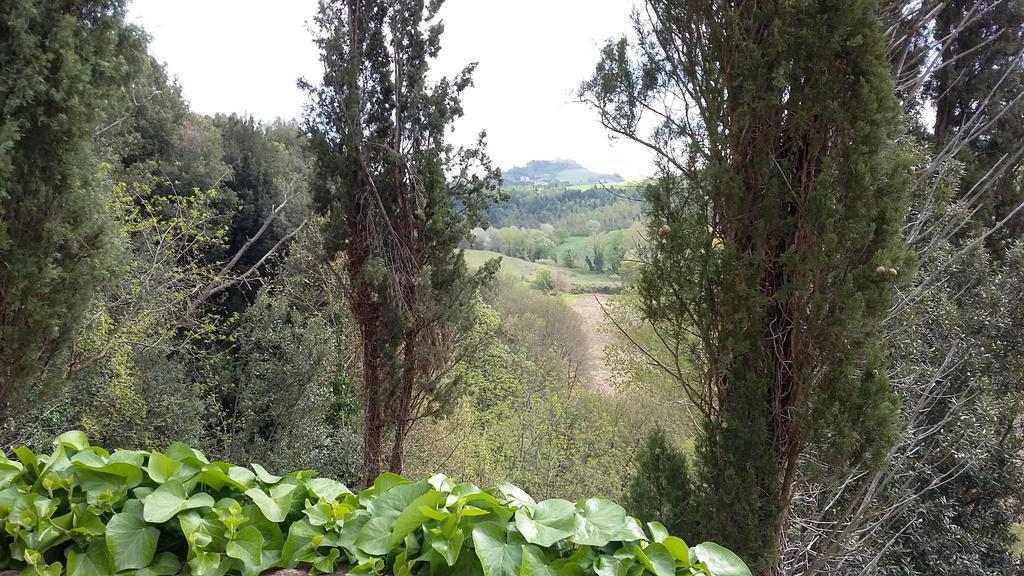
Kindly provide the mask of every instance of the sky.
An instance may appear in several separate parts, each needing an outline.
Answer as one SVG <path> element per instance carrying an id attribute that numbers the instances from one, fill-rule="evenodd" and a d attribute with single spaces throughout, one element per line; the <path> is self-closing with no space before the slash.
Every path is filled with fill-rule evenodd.
<path id="1" fill-rule="evenodd" d="M 570 158 L 599 173 L 618 173 L 630 180 L 652 174 L 650 154 L 636 143 L 610 140 L 593 110 L 575 100 L 576 87 L 592 73 L 602 44 L 626 31 L 633 0 L 448 0 L 442 12 L 446 28 L 442 52 L 434 70 L 452 76 L 469 62 L 478 62 L 474 85 L 463 98 L 466 116 L 457 123 L 453 143 L 471 143 L 480 130 L 487 129 L 490 155 L 504 169 L 535 159 Z M 145 28 L 152 38 L 151 51 L 178 78 L 193 110 L 204 114 L 244 112 L 263 120 L 300 117 L 306 97 L 295 85 L 299 76 L 316 81 L 321 71 L 308 26 L 316 10 L 316 0 L 134 0 L 129 10 L 130 18 Z"/>

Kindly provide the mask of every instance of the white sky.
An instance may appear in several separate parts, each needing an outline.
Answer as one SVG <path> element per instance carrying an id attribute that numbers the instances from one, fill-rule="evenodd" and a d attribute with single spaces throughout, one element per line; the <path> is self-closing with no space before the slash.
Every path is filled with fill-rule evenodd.
<path id="1" fill-rule="evenodd" d="M 644 177 L 652 172 L 649 153 L 637 145 L 626 142 L 610 142 L 593 111 L 574 101 L 577 85 L 591 74 L 604 41 L 626 31 L 633 0 L 448 0 L 443 11 L 446 27 L 443 51 L 436 68 L 451 76 L 469 62 L 479 61 L 474 86 L 464 96 L 465 117 L 457 124 L 456 143 L 472 141 L 478 130 L 488 129 L 490 155 L 505 169 L 536 159 L 570 158 L 597 172 L 618 172 L 628 179 Z M 203 113 L 250 113 L 263 120 L 299 117 L 306 96 L 296 88 L 296 78 L 318 79 L 320 71 L 317 53 L 306 25 L 316 11 L 316 0 L 134 0 L 129 12 L 133 21 L 142 25 L 152 37 L 151 50 L 180 81 L 193 110 Z"/>

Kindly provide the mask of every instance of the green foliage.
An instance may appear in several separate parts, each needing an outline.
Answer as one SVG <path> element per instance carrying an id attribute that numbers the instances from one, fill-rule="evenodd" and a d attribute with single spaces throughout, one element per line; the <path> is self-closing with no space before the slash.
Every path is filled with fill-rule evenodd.
<path id="1" fill-rule="evenodd" d="M 546 292 L 554 290 L 555 286 L 553 276 L 550 270 L 546 268 L 537 271 L 534 276 L 533 280 L 531 282 L 531 287 Z"/>
<path id="2" fill-rule="evenodd" d="M 116 255 L 102 171 L 91 146 L 104 114 L 113 108 L 141 34 L 124 23 L 124 2 L 13 0 L 0 6 L 0 263 L 0 388 L 0 403 L 12 402 L 14 393 L 25 395 L 42 371 L 67 348 L 82 321 L 95 290 L 107 280 Z"/>
<path id="3" fill-rule="evenodd" d="M 575 251 L 571 249 L 566 249 L 568 250 L 563 251 L 560 257 L 559 261 L 560 265 L 565 268 L 572 269 L 576 268 L 577 264 Z"/>
<path id="4" fill-rule="evenodd" d="M 592 388 L 589 377 L 588 344 L 580 317 L 559 297 L 543 295 L 524 286 L 515 286 L 499 280 L 486 302 L 476 303 L 478 323 L 473 329 L 482 345 L 475 354 L 459 364 L 451 376 L 458 381 L 458 397 L 449 411 L 416 423 L 410 443 L 410 470 L 422 476 L 440 468 L 482 486 L 508 479 L 539 496 L 577 498 L 592 494 L 620 498 L 628 480 L 632 450 L 642 437 L 644 413 L 636 411 L 632 399 L 620 398 Z"/>
<path id="5" fill-rule="evenodd" d="M 178 442 L 162 453 L 123 450 L 112 453 L 90 445 L 83 432 L 67 432 L 55 440 L 53 454 L 37 455 L 24 448 L 15 451 L 15 459 L 0 458 L 0 515 L 5 516 L 0 566 L 19 568 L 27 575 L 60 575 L 66 557 L 67 576 L 174 575 L 185 565 L 192 576 L 235 574 L 256 575 L 273 568 L 307 566 L 312 574 L 330 573 L 347 564 L 350 573 L 406 575 L 445 572 L 481 576 L 521 576 L 573 574 L 681 576 L 687 574 L 738 576 L 750 573 L 735 555 L 709 542 L 690 548 L 655 522 L 645 531 L 640 522 L 609 500 L 594 497 L 574 504 L 563 500 L 536 501 L 517 487 L 506 484 L 488 491 L 438 475 L 416 483 L 387 472 L 357 495 L 340 483 L 303 470 L 276 477 L 255 463 L 251 468 L 210 461 L 200 452 Z"/>
<path id="6" fill-rule="evenodd" d="M 917 574 L 972 574 L 1012 573 L 1019 570 L 1022 562 L 1011 553 L 1010 527 L 1021 518 L 1018 497 L 1024 490 L 1024 470 L 1019 455 L 1024 443 L 1018 424 L 1024 399 L 1024 364 L 1019 353 L 1024 331 L 1024 298 L 1019 287 L 1024 279 L 1024 246 L 1019 241 L 1008 248 L 998 263 L 979 246 L 957 257 L 965 248 L 960 241 L 938 244 L 921 263 L 919 286 L 941 270 L 943 282 L 898 311 L 890 341 L 890 360 L 904 407 L 902 417 L 908 428 L 892 460 L 891 473 L 912 478 L 911 486 L 932 486 L 886 527 L 873 548 L 886 551 L 879 562 L 880 574 L 906 573 L 908 565 Z M 949 210 L 965 220 L 969 212 L 959 203 Z M 891 502 L 904 498 L 906 493 L 894 488 L 886 496 Z M 939 426 L 934 437 L 923 437 L 918 430 Z M 894 526 L 912 521 L 913 525 L 905 531 Z"/>
<path id="7" fill-rule="evenodd" d="M 874 1 L 725 4 L 695 0 L 648 0 L 639 12 L 636 41 L 610 42 L 581 94 L 597 108 L 607 128 L 656 150 L 662 177 L 648 186 L 650 251 L 638 286 L 644 314 L 657 326 L 668 326 L 677 361 L 667 366 L 692 365 L 696 379 L 678 379 L 702 424 L 694 462 L 696 502 L 702 531 L 743 552 L 758 571 L 777 570 L 792 499 L 806 477 L 842 476 L 853 467 L 880 465 L 898 432 L 898 400 L 885 374 L 879 350 L 893 287 L 892 276 L 877 273 L 879 265 L 899 271 L 898 278 L 909 279 L 912 262 L 899 236 L 910 183 L 907 173 L 910 158 L 894 145 L 901 121 Z M 641 119 L 652 106 L 659 123 L 650 133 Z M 804 456 L 811 451 L 821 459 L 810 466 Z"/>
<path id="8" fill-rule="evenodd" d="M 686 458 L 680 450 L 671 444 L 660 426 L 656 426 L 649 434 L 645 444 L 636 454 L 636 470 L 630 482 L 626 502 L 631 512 L 640 517 L 657 519 L 671 531 L 677 533 L 688 526 L 687 513 L 691 510 L 690 493 L 690 478 Z"/>
<path id="9" fill-rule="evenodd" d="M 1016 0 L 954 0 L 944 5 L 934 17 L 934 38 L 943 38 L 940 63 L 921 72 L 930 76 L 924 97 L 930 97 L 935 111 L 934 150 L 937 155 L 951 154 L 965 164 L 965 174 L 959 184 L 958 197 L 973 202 L 973 232 L 994 229 L 985 243 L 996 257 L 1003 256 L 1014 240 L 1024 234 L 1024 218 L 1019 213 L 997 229 L 996 224 L 1009 216 L 1024 200 L 1023 157 L 1018 153 L 1024 133 L 1024 104 L 1020 97 L 1024 84 L 1024 73 L 1020 65 L 1020 50 L 1024 40 L 1024 4 Z M 968 18 L 964 15 L 972 12 L 978 16 Z"/>
<path id="10" fill-rule="evenodd" d="M 471 269 L 486 265 L 498 264 L 501 275 L 511 279 L 528 283 L 540 269 L 549 269 L 555 279 L 564 276 L 566 286 L 559 286 L 559 290 L 577 294 L 592 293 L 615 294 L 621 290 L 621 285 L 612 277 L 606 274 L 593 273 L 586 270 L 566 268 L 549 263 L 531 262 L 516 258 L 505 256 L 495 252 L 478 250 L 466 250 L 465 254 L 467 265 Z"/>
<path id="11" fill-rule="evenodd" d="M 1012 525 L 1010 530 L 1013 540 L 1011 548 L 1011 553 L 1020 558 L 1024 558 L 1024 524 L 1017 523 Z"/>
<path id="12" fill-rule="evenodd" d="M 175 440 L 186 441 L 222 458 L 260 449 L 289 467 L 311 466 L 345 478 L 347 451 L 357 446 L 348 417 L 336 419 L 330 435 L 320 405 L 351 404 L 354 393 L 343 386 L 348 343 L 339 340 L 335 317 L 321 309 L 295 311 L 302 287 L 325 294 L 342 308 L 345 300 L 327 287 L 321 259 L 284 259 L 294 233 L 309 217 L 310 207 L 304 179 L 308 163 L 297 123 L 280 121 L 264 125 L 236 116 L 208 117 L 192 113 L 162 66 L 147 55 L 144 37 L 132 30 L 120 30 L 105 39 L 125 43 L 130 57 L 103 61 L 128 79 L 109 102 L 94 101 L 99 124 L 88 132 L 90 153 L 104 161 L 95 171 L 102 189 L 79 214 L 102 213 L 106 219 L 107 263 L 80 276 L 81 286 L 87 286 L 94 271 L 107 280 L 88 292 L 83 319 L 68 325 L 67 344 L 58 355 L 42 350 L 49 359 L 46 381 L 36 378 L 28 390 L 38 400 L 6 414 L 0 429 L 4 444 L 46 446 L 62 430 L 81 428 L 102 444 L 134 448 L 163 448 Z M 281 397 L 275 391 L 286 386 L 302 391 L 300 403 L 288 404 L 305 418 L 294 418 L 284 410 L 262 410 L 261 433 L 251 433 L 252 390 L 264 391 L 262 408 Z M 120 2 L 115 2 L 88 17 L 120 18 Z M 282 448 L 301 442 L 297 429 L 318 440 L 301 451 Z M 275 285 L 272 281 L 279 267 L 289 267 L 290 278 Z M 18 229 L 19 238 L 30 241 L 32 231 Z M 256 313 L 245 314 L 255 301 L 262 305 Z M 299 346 L 304 356 L 283 354 Z M 69 7 L 68 16 L 85 17 Z"/>
<path id="13" fill-rule="evenodd" d="M 556 244 L 550 234 L 540 229 L 526 229 L 515 226 L 504 228 L 494 228 L 487 230 L 478 229 L 474 231 L 474 245 L 484 249 L 493 250 L 502 254 L 531 261 L 552 258 L 556 250 Z"/>
<path id="14" fill-rule="evenodd" d="M 481 133 L 474 146 L 456 148 L 448 143 L 450 127 L 463 113 L 461 95 L 472 83 L 473 64 L 451 77 L 436 78 L 428 72 L 440 51 L 444 27 L 437 15 L 444 1 L 404 3 L 348 0 L 341 2 L 322 2 L 315 20 L 324 73 L 320 85 L 307 87 L 314 102 L 307 109 L 304 127 L 314 159 L 312 185 L 315 207 L 326 216 L 325 253 L 330 258 L 342 251 L 346 261 L 352 318 L 359 330 L 362 354 L 363 446 L 363 483 L 369 483 L 385 465 L 385 436 L 392 443 L 387 468 L 400 473 L 405 455 L 404 443 L 418 398 L 430 398 L 433 367 L 446 364 L 450 351 L 440 344 L 464 317 L 465 303 L 496 271 L 496 262 L 469 273 L 460 247 L 470 241 L 472 229 L 486 225 L 487 207 L 504 196 L 498 189 L 501 172 L 494 168 L 485 150 L 486 133 Z"/>
<path id="15" fill-rule="evenodd" d="M 359 407 L 350 383 L 349 355 L 354 348 L 344 296 L 339 262 L 324 262 L 320 254 L 323 239 L 316 224 L 297 235 L 274 277 L 259 290 L 253 303 L 239 315 L 232 329 L 232 347 L 220 359 L 217 396 L 232 399 L 231 407 L 224 409 L 218 421 L 224 432 L 215 441 L 218 453 L 237 461 L 264 460 L 286 469 L 314 468 L 324 474 L 351 483 L 358 479 L 357 457 L 360 446 L 356 422 Z"/>
<path id="16" fill-rule="evenodd" d="M 646 207 L 639 194 L 641 186 L 637 184 L 628 185 L 568 187 L 560 186 L 516 186 L 509 179 L 507 188 L 509 201 L 493 205 L 489 210 L 488 221 L 491 226 L 498 227 L 518 226 L 527 229 L 550 225 L 559 233 L 571 236 L 586 236 L 591 233 L 591 222 L 597 222 L 602 229 L 611 230 L 626 227 L 642 218 Z"/>

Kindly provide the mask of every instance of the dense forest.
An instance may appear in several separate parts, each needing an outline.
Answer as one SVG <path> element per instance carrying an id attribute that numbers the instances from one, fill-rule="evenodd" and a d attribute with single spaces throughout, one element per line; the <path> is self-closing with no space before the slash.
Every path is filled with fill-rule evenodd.
<path id="1" fill-rule="evenodd" d="M 1024 4 L 1019 0 L 640 1 L 618 38 L 595 53 L 593 77 L 579 79 L 578 97 L 613 138 L 638 144 L 653 157 L 654 173 L 634 183 L 564 160 L 536 160 L 502 174 L 482 132 L 469 146 L 451 142 L 476 65 L 444 78 L 431 69 L 443 45 L 442 1 L 322 0 L 310 23 L 323 76 L 299 81 L 309 100 L 301 117 L 266 122 L 244 114 L 198 114 L 152 51 L 146 31 L 128 21 L 126 0 L 11 0 L 0 5 L 0 445 L 0 566 L 29 574 L 259 574 L 271 569 L 473 576 L 892 575 L 1018 575 L 1024 568 L 1024 123 Z"/>

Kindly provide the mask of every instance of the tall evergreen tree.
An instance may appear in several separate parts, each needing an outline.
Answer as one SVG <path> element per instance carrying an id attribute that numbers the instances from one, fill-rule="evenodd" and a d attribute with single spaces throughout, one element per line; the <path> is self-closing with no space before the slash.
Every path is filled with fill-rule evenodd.
<path id="1" fill-rule="evenodd" d="M 102 188 L 101 170 L 90 146 L 105 112 L 117 99 L 122 75 L 130 65 L 123 55 L 127 46 L 138 46 L 138 33 L 124 25 L 124 2 L 113 0 L 10 0 L 0 5 L 0 402 L 11 402 L 14 393 L 33 381 L 45 364 L 67 344 L 83 315 L 95 287 L 105 279 L 113 250 L 109 232 L 108 199 Z"/>
<path id="2" fill-rule="evenodd" d="M 963 150 L 955 156 L 967 166 L 960 193 L 964 197 L 981 196 L 975 220 L 979 227 L 988 230 L 1010 216 L 1009 221 L 989 239 L 989 246 L 998 257 L 1002 255 L 1011 239 L 1019 237 L 1024 227 L 1024 215 L 1011 216 L 1024 200 L 1024 184 L 1021 179 L 1024 156 L 1020 143 L 1024 135 L 1024 3 L 1020 0 L 950 0 L 935 17 L 934 44 L 939 46 L 937 70 L 930 79 L 928 94 L 935 106 L 934 146 L 938 153 L 958 140 L 964 141 Z"/>
<path id="3" fill-rule="evenodd" d="M 494 270 L 492 265 L 470 276 L 458 247 L 476 226 L 486 226 L 485 212 L 500 177 L 482 149 L 483 135 L 477 147 L 456 150 L 444 140 L 452 122 L 461 115 L 460 93 L 471 85 L 472 65 L 452 79 L 428 80 L 429 64 L 438 55 L 443 27 L 436 17 L 442 1 L 321 0 L 316 20 L 324 73 L 322 85 L 310 89 L 313 99 L 304 122 L 316 158 L 312 185 L 316 204 L 328 215 L 328 254 L 341 252 L 346 258 L 352 316 L 360 331 L 362 348 L 363 452 L 363 481 L 368 483 L 380 472 L 386 456 L 385 438 L 393 433 L 389 469 L 402 471 L 405 440 L 415 400 L 433 359 L 446 354 L 444 329 L 452 314 L 469 313 L 469 300 L 479 280 Z"/>
<path id="4" fill-rule="evenodd" d="M 695 462 L 695 507 L 702 534 L 733 548 L 761 573 L 779 572 L 778 559 L 799 478 L 840 474 L 852 465 L 879 461 L 895 435 L 897 402 L 879 359 L 880 322 L 887 312 L 892 283 L 911 267 L 899 237 L 909 183 L 905 158 L 890 144 L 901 122 L 873 0 L 714 2 L 706 0 L 650 0 L 636 19 L 634 50 L 625 39 L 606 46 L 594 77 L 581 92 L 600 111 L 603 122 L 612 131 L 654 150 L 664 175 L 649 187 L 651 238 L 657 238 L 639 286 L 647 316 L 677 329 L 680 341 L 700 341 L 700 353 L 689 360 L 699 368 L 700 381 L 683 383 L 704 419 Z M 650 137 L 640 128 L 647 114 L 658 124 Z"/>

